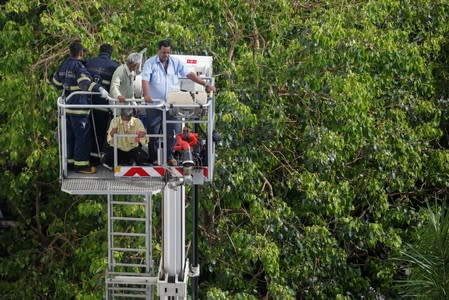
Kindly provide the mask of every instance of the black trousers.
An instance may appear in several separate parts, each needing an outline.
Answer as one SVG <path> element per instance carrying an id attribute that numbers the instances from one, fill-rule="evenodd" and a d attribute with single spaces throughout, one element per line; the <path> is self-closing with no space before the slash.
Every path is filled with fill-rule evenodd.
<path id="1" fill-rule="evenodd" d="M 142 165 L 148 161 L 148 155 L 142 148 L 140 144 L 138 147 L 134 148 L 129 151 L 123 151 L 117 148 L 118 160 L 118 165 L 133 165 L 134 163 L 137 165 Z M 106 165 L 112 166 L 114 162 L 114 148 L 109 145 L 105 145 L 105 152 L 103 157 L 102 162 L 108 164 Z"/>
<path id="2" fill-rule="evenodd" d="M 105 111 L 94 109 L 91 112 L 91 132 L 92 130 L 91 137 L 92 138 L 91 145 L 91 163 L 96 164 L 100 161 L 101 152 L 106 142 L 107 131 L 111 118 L 111 114 L 109 111 Z"/>

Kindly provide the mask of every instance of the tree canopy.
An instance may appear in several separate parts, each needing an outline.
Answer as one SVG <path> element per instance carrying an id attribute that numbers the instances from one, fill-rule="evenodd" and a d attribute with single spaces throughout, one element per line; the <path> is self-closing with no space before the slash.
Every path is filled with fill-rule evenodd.
<path id="1" fill-rule="evenodd" d="M 149 1 L 84 0 L 34 1 L 17 0 L 0 2 L 0 152 L 0 210 L 17 225 L 0 230 L 0 295 L 2 299 L 100 299 L 104 292 L 104 274 L 106 267 L 106 208 L 103 198 L 96 196 L 70 196 L 61 192 L 59 185 L 56 104 L 58 94 L 49 84 L 52 74 L 68 53 L 68 44 L 79 38 L 87 49 L 86 57 L 95 56 L 101 43 L 106 42 L 114 46 L 113 58 L 123 63 L 129 53 L 147 48 L 149 54 L 155 53 L 158 40 L 171 38 L 178 53 L 213 56 L 217 89 L 216 126 L 224 138 L 218 150 L 213 183 L 201 189 L 200 218 L 200 292 L 203 299 L 348 299 L 364 297 L 399 297 L 394 288 L 395 281 L 406 277 L 402 264 L 389 258 L 404 251 L 405 243 L 412 242 L 428 215 L 419 212 L 430 203 L 445 203 L 448 197 L 449 181 L 448 121 L 449 1 L 408 0 L 336 1 L 235 0 Z"/>

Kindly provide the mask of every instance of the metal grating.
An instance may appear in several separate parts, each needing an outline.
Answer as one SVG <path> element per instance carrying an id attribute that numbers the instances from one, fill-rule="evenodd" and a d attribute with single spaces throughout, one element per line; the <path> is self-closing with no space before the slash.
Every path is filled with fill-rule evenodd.
<path id="1" fill-rule="evenodd" d="M 115 194 L 142 195 L 150 193 L 152 194 L 159 193 L 164 187 L 165 183 L 159 180 L 139 179 L 67 179 L 62 180 L 61 190 L 72 195 L 100 195 Z"/>
<path id="2" fill-rule="evenodd" d="M 106 169 L 101 166 L 98 166 L 96 174 L 85 175 L 73 172 L 69 172 L 67 178 L 63 178 L 61 181 L 61 190 L 69 194 L 76 195 L 98 195 L 119 194 L 136 195 L 153 194 L 161 192 L 165 185 L 165 182 L 160 179 L 154 178 L 116 178 L 112 171 Z"/>

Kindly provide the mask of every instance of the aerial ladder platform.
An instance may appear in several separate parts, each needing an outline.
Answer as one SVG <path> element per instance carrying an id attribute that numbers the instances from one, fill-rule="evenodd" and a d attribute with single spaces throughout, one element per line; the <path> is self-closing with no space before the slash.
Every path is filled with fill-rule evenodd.
<path id="1" fill-rule="evenodd" d="M 89 94 L 99 94 L 86 92 L 73 92 L 66 99 L 62 96 L 58 98 L 58 130 L 61 190 L 72 195 L 105 195 L 107 199 L 107 209 L 108 263 L 105 275 L 105 299 L 188 299 L 189 278 L 193 278 L 192 291 L 192 300 L 197 298 L 198 280 L 200 269 L 197 252 L 197 236 L 198 186 L 212 182 L 215 159 L 215 150 L 214 121 L 215 99 L 213 94 L 207 94 L 203 87 L 185 78 L 181 79 L 180 90 L 170 92 L 166 101 L 154 99 L 149 105 L 143 101 L 140 94 L 140 76 L 136 75 L 135 96 L 123 103 L 111 98 L 109 105 L 78 105 L 70 104 L 70 97 L 80 93 Z M 160 134 L 147 134 L 146 138 L 159 140 L 158 165 L 119 165 L 117 157 L 117 138 L 128 134 L 115 134 L 114 139 L 114 166 L 111 170 L 99 165 L 95 174 L 80 174 L 68 169 L 66 127 L 66 109 L 110 109 L 116 117 L 122 108 L 131 108 L 141 112 L 147 109 L 160 109 L 163 115 L 162 130 Z M 167 166 L 166 152 L 162 145 L 167 145 L 167 124 L 175 122 L 190 128 L 198 135 L 198 144 L 188 151 L 176 154 L 180 164 L 176 166 Z M 212 56 L 172 55 L 177 57 L 204 79 L 215 85 L 212 73 Z M 192 192 L 192 262 L 186 257 L 186 196 L 187 192 Z M 154 227 L 152 217 L 154 213 L 152 197 L 161 193 L 161 237 L 153 237 Z M 161 251 L 156 251 L 154 242 L 160 239 Z M 168 114 L 175 118 L 167 118 Z"/>

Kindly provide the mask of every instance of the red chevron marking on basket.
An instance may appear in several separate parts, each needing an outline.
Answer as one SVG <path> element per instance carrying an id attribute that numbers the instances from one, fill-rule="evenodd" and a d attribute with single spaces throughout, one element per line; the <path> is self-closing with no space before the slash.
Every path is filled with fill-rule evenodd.
<path id="1" fill-rule="evenodd" d="M 176 167 L 177 174 L 175 175 L 182 176 L 183 176 L 184 171 L 183 167 Z"/>
<path id="2" fill-rule="evenodd" d="M 142 176 L 150 176 L 143 168 L 139 167 L 131 167 L 127 172 L 122 175 L 125 177 Z"/>
<path id="3" fill-rule="evenodd" d="M 165 168 L 163 167 L 156 167 L 152 168 L 161 176 L 164 176 L 165 174 Z"/>

